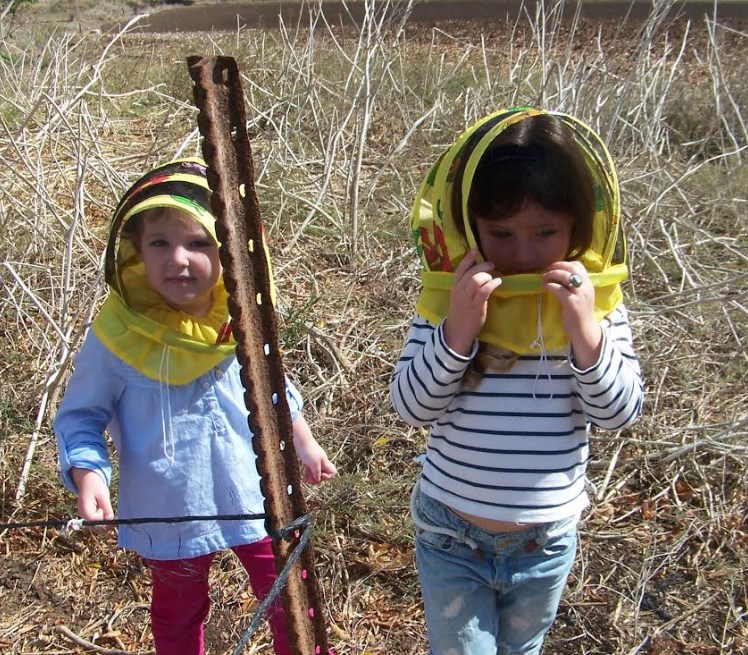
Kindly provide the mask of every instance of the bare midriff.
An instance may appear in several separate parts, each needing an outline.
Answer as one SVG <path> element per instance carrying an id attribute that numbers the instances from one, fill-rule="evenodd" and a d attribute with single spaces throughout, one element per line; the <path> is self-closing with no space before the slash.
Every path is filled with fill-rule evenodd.
<path id="1" fill-rule="evenodd" d="M 520 524 L 513 522 L 494 520 L 476 516 L 451 508 L 454 513 L 470 523 L 481 529 L 489 532 L 502 533 L 509 533 L 521 531 L 532 527 L 537 524 L 530 523 Z"/>

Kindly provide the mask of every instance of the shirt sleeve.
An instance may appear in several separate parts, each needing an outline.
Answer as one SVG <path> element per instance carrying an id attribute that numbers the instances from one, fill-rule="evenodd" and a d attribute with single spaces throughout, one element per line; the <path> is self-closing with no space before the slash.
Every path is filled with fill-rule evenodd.
<path id="1" fill-rule="evenodd" d="M 592 367 L 583 371 L 575 368 L 572 359 L 573 384 L 588 421 L 593 425 L 608 430 L 618 430 L 630 426 L 641 414 L 644 393 L 640 366 L 634 351 L 631 331 L 626 308 L 621 305 L 612 311 L 603 322 L 603 342 L 600 357 Z"/>
<path id="2" fill-rule="evenodd" d="M 292 422 L 300 415 L 303 409 L 303 398 L 298 388 L 286 376 L 286 396 L 291 416 Z"/>
<path id="3" fill-rule="evenodd" d="M 428 425 L 441 416 L 459 390 L 465 371 L 477 352 L 478 344 L 475 340 L 471 353 L 467 357 L 460 355 L 449 348 L 446 343 L 443 331 L 444 321 L 435 325 L 417 316 L 412 322 L 405 344 L 393 373 L 390 386 L 390 395 L 392 403 L 399 416 L 407 423 L 414 426 Z"/>
<path id="4" fill-rule="evenodd" d="M 57 440 L 59 463 L 63 483 L 69 490 L 78 493 L 69 470 L 74 467 L 96 471 L 110 485 L 112 466 L 104 433 L 112 418 L 117 401 L 124 387 L 121 372 L 121 363 L 98 339 L 90 330 L 79 352 L 75 357 L 74 368 L 53 423 L 53 427 Z"/>

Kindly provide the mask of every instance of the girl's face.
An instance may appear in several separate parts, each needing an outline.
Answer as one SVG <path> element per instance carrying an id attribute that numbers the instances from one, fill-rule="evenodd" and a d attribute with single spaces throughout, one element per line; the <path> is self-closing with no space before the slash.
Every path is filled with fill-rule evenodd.
<path id="1" fill-rule="evenodd" d="M 212 304 L 212 291 L 218 282 L 222 272 L 216 242 L 203 226 L 187 214 L 175 208 L 158 209 L 158 216 L 144 217 L 138 250 L 145 267 L 145 274 L 149 283 L 168 306 L 194 316 L 204 316 L 210 311 Z"/>
<path id="2" fill-rule="evenodd" d="M 506 275 L 526 273 L 542 273 L 552 264 L 565 259 L 569 251 L 572 228 L 574 223 L 573 217 L 567 214 L 548 210 L 532 201 L 528 201 L 522 209 L 510 217 L 500 220 L 494 220 L 476 217 L 475 222 L 478 240 L 483 255 L 487 261 L 493 262 L 498 273 Z"/>

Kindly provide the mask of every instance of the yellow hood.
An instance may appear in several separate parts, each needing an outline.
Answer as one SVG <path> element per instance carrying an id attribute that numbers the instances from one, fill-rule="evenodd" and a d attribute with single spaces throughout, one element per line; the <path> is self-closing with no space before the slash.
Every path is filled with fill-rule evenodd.
<path id="1" fill-rule="evenodd" d="M 614 166 L 606 147 L 592 129 L 569 115 L 526 108 L 499 110 L 483 118 L 467 129 L 430 169 L 417 194 L 411 216 L 411 228 L 422 266 L 421 276 L 423 288 L 417 304 L 417 313 L 435 324 L 447 316 L 454 269 L 470 249 L 479 249 L 468 218 L 467 204 L 474 174 L 482 156 L 499 133 L 514 123 L 536 115 L 550 113 L 562 119 L 571 130 L 583 151 L 594 181 L 597 206 L 591 247 L 579 257 L 589 274 L 596 291 L 595 315 L 600 320 L 622 301 L 620 282 L 627 278 L 628 271 L 625 261 L 625 244 L 621 227 L 619 187 Z M 496 345 L 521 355 L 536 352 L 540 335 L 548 352 L 568 347 L 568 340 L 561 325 L 560 303 L 552 294 L 544 291 L 540 274 L 502 275 L 502 284 L 489 299 L 487 320 L 478 340 Z M 455 172 L 464 157 L 467 157 L 462 180 L 462 212 L 467 239 L 457 227 L 451 211 Z M 466 147 L 474 131 L 491 123 L 486 133 L 469 152 Z"/>
<path id="2" fill-rule="evenodd" d="M 125 194 L 114 212 L 105 258 L 105 278 L 111 292 L 91 327 L 99 339 L 119 358 L 149 378 L 178 385 L 188 383 L 205 373 L 235 352 L 235 343 L 231 337 L 226 291 L 221 277 L 213 293 L 213 306 L 206 317 L 194 317 L 168 307 L 147 282 L 143 264 L 136 250 L 128 239 L 120 238 L 122 228 L 130 218 L 148 209 L 169 207 L 180 209 L 198 221 L 216 240 L 215 221 L 209 207 L 204 204 L 204 189 L 209 191 L 205 163 L 198 159 L 181 159 L 163 164 L 140 178 Z M 193 187 L 200 192 L 193 195 L 190 191 Z"/>

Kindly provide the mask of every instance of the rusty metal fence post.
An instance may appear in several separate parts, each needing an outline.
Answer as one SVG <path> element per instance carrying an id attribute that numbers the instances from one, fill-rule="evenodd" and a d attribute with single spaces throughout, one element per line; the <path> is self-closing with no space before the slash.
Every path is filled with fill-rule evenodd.
<path id="1" fill-rule="evenodd" d="M 219 250 L 237 350 L 253 442 L 265 505 L 266 527 L 273 536 L 308 513 L 301 488 L 298 459 L 293 444 L 291 418 L 285 395 L 285 375 L 279 347 L 277 317 L 271 298 L 271 272 L 266 253 L 259 205 L 255 190 L 253 162 L 248 134 L 243 92 L 237 64 L 233 58 L 192 56 L 186 61 L 194 84 L 194 98 L 198 111 L 198 126 L 203 139 L 202 150 L 208 169 L 208 182 L 212 192 L 212 208 L 216 218 L 216 232 L 221 245 Z M 283 592 L 291 647 L 297 655 L 327 655 L 329 651 L 319 586 L 315 571 L 313 551 L 309 542 L 294 565 Z M 290 537 L 273 540 L 277 570 L 281 573 L 299 540 L 300 530 L 292 530 Z"/>

